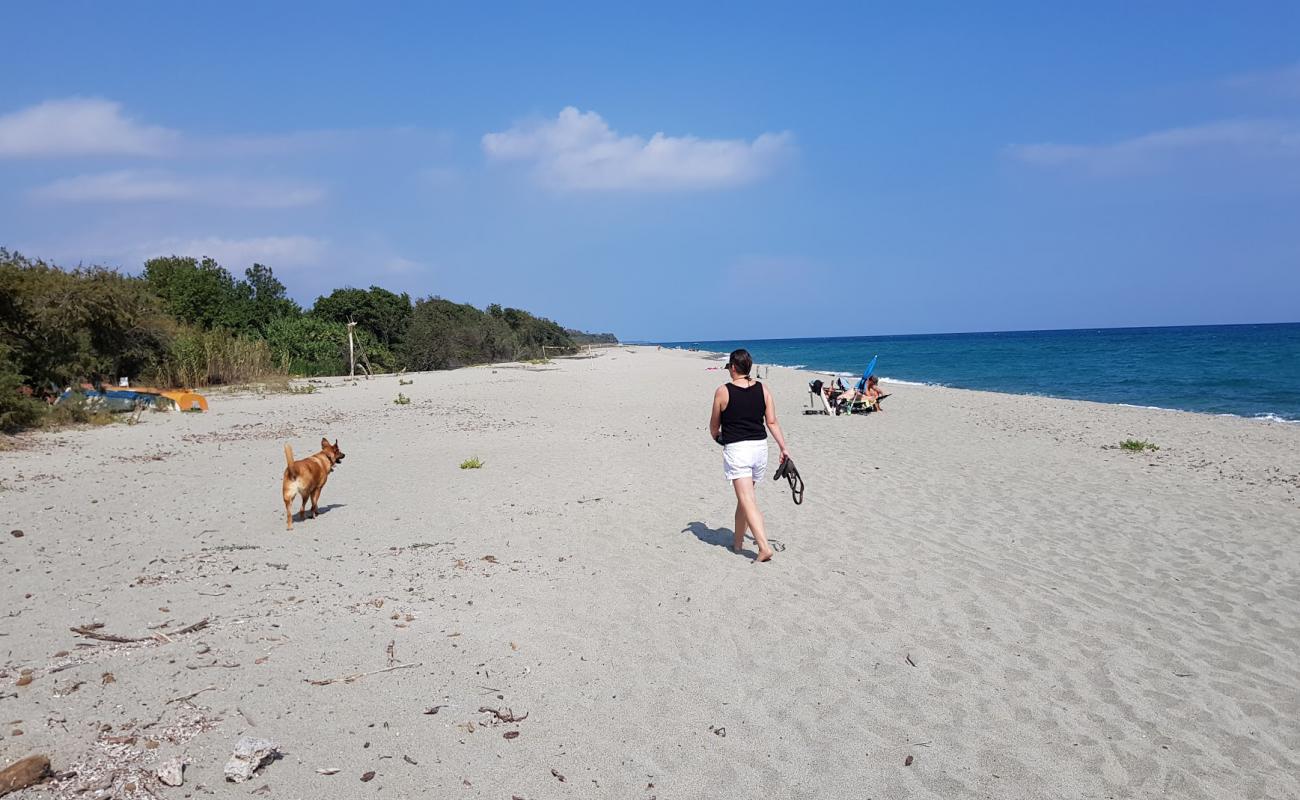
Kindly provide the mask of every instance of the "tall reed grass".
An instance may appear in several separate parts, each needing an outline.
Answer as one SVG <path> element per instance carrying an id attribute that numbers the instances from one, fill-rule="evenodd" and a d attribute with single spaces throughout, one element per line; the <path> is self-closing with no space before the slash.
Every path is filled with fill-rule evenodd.
<path id="1" fill-rule="evenodd" d="M 244 338 L 221 330 L 205 331 L 190 329 L 179 332 L 173 339 L 166 358 L 156 369 L 156 380 L 163 385 L 191 387 L 246 383 L 280 377 L 285 374 L 284 366 L 274 358 L 267 343 L 263 340 Z"/>

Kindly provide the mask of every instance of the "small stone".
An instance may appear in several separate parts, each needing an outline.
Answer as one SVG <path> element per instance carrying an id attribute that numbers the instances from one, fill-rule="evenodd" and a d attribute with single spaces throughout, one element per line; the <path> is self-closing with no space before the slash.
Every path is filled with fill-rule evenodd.
<path id="1" fill-rule="evenodd" d="M 251 778 L 258 768 L 268 761 L 275 759 L 279 753 L 277 744 L 269 740 L 243 736 L 237 743 L 224 769 L 225 780 L 233 782 L 242 782 Z"/>
<path id="2" fill-rule="evenodd" d="M 156 775 L 162 783 L 168 786 L 180 786 L 183 782 L 183 774 L 185 763 L 178 755 L 163 763 L 157 770 Z"/>
<path id="3" fill-rule="evenodd" d="M 11 535 L 15 538 L 21 538 L 25 536 L 24 531 L 18 529 L 10 530 Z"/>

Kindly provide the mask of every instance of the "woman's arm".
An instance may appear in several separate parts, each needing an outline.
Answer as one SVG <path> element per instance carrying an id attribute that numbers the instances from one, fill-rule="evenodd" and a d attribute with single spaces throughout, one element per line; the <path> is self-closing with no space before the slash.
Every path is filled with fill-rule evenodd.
<path id="1" fill-rule="evenodd" d="M 789 457 L 789 453 L 784 440 L 782 431 L 778 422 L 774 402 L 766 384 L 763 388 L 766 411 L 765 421 L 780 449 L 781 460 L 783 461 Z"/>
<path id="2" fill-rule="evenodd" d="M 728 395 L 724 384 L 716 390 L 713 400 L 709 425 L 709 429 L 710 437 L 716 441 L 720 435 L 721 431 L 721 427 L 720 416 L 725 406 Z"/>

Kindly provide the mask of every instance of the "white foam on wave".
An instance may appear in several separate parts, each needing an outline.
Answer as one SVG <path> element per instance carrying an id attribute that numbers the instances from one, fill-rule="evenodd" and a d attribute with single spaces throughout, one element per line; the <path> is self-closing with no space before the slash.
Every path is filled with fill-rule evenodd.
<path id="1" fill-rule="evenodd" d="M 1182 413 L 1200 413 L 1218 417 L 1223 417 L 1288 424 L 1300 424 L 1300 419 L 1288 419 L 1270 412 L 1248 415 L 1238 414 L 1227 412 L 1208 412 L 1148 405 L 1142 405 L 1126 403 L 1107 403 L 1118 406 L 1146 410 L 1153 410 Z"/>
<path id="2" fill-rule="evenodd" d="M 879 378 L 882 381 L 894 384 L 914 386 L 944 387 L 944 384 L 913 381 L 903 380 L 881 375 Z"/>
<path id="3" fill-rule="evenodd" d="M 1290 420 L 1269 412 L 1270 413 L 1255 414 L 1251 419 L 1289 424 L 1300 424 L 1300 420 Z"/>

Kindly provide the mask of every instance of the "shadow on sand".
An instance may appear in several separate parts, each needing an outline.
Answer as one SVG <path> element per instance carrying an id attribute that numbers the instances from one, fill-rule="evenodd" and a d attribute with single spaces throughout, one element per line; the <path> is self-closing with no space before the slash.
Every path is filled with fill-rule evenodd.
<path id="1" fill-rule="evenodd" d="M 333 509 L 346 507 L 347 504 L 337 503 L 320 506 L 317 512 L 317 516 L 322 516 Z M 300 520 L 300 514 L 297 501 L 295 500 L 293 514 L 295 522 Z M 305 518 L 311 519 L 311 515 L 309 511 Z M 309 503 L 308 508 L 310 511 L 310 505 Z"/>
<path id="2" fill-rule="evenodd" d="M 696 521 L 688 524 L 682 531 L 691 533 L 702 542 L 725 548 L 730 554 L 734 534 L 734 530 L 730 528 L 711 528 L 701 522 Z M 757 554 L 747 549 L 740 554 L 752 561 L 756 558 Z M 746 542 L 752 542 L 752 537 L 746 536 Z"/>

